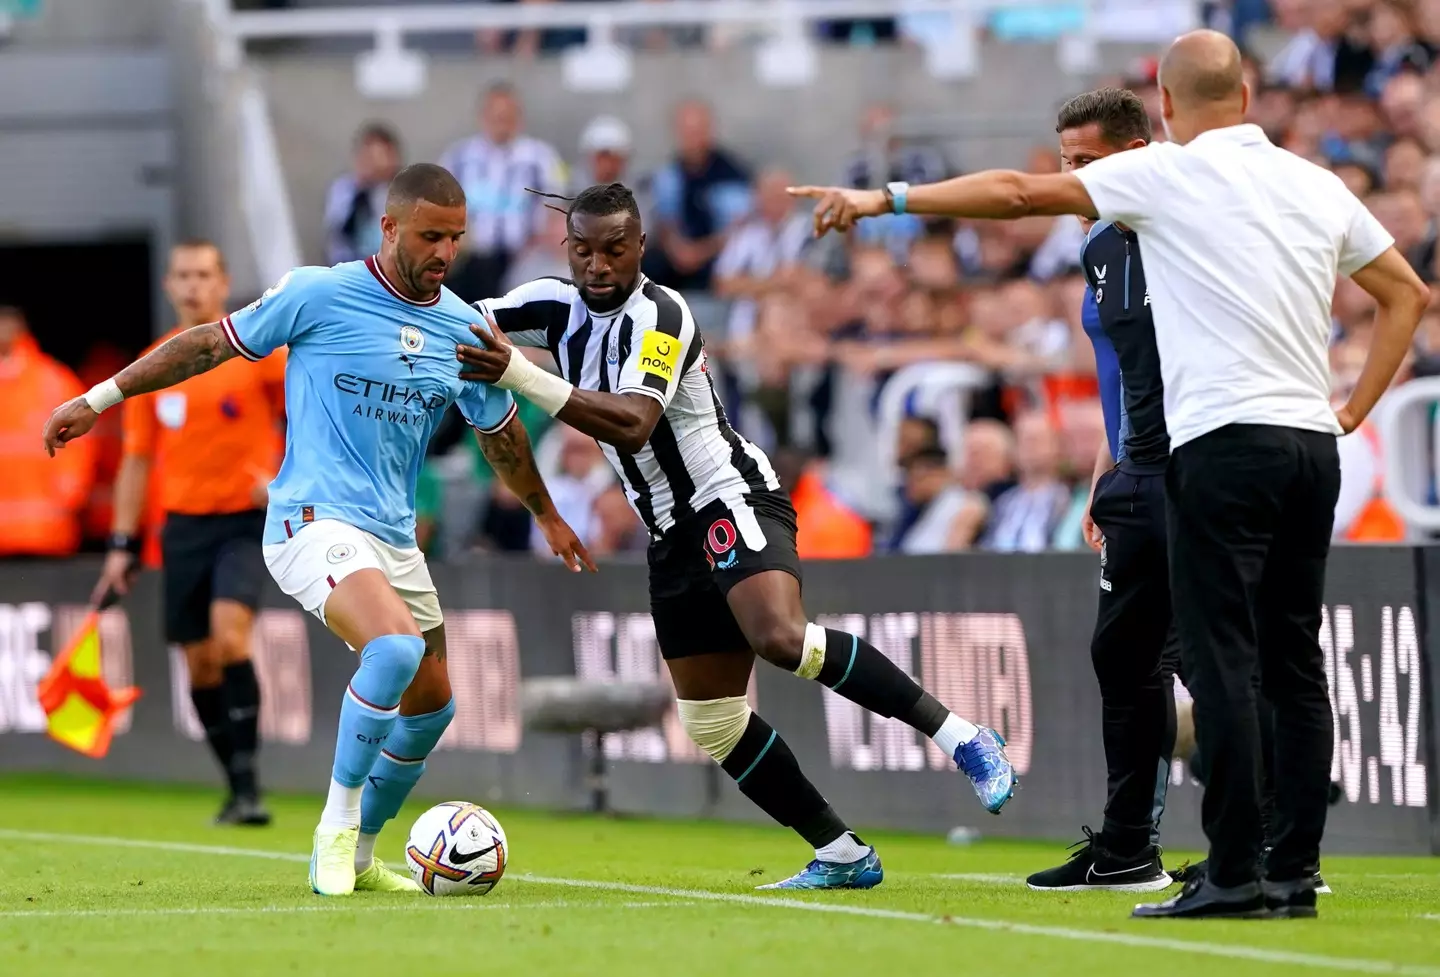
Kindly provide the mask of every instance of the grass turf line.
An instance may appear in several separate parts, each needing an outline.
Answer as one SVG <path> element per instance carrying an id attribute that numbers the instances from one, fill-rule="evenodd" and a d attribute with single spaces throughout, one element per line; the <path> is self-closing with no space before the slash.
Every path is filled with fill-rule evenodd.
<path id="1" fill-rule="evenodd" d="M 0 827 L 56 835 L 118 835 L 173 844 L 271 850 L 278 859 L 225 857 L 200 851 L 165 851 L 0 837 L 0 912 L 85 912 L 93 915 L 0 916 L 0 974 L 167 976 L 204 970 L 207 977 L 292 971 L 357 977 L 473 963 L 525 974 L 715 974 L 830 974 L 863 966 L 947 975 L 984 966 L 1010 973 L 1114 974 L 1162 967 L 1167 974 L 1313 972 L 1316 968 L 1416 974 L 1440 973 L 1436 922 L 1419 918 L 1440 903 L 1440 863 L 1426 859 L 1328 859 L 1325 871 L 1346 882 L 1335 897 L 1324 898 L 1318 923 L 1139 923 L 1124 918 L 1135 896 L 1036 894 L 1021 887 L 936 877 L 934 873 L 1018 876 L 1061 858 L 1062 846 L 993 842 L 958 849 L 933 838 L 870 832 L 887 864 L 887 882 L 875 892 L 778 896 L 777 906 L 756 897 L 752 885 L 790 873 L 809 856 L 803 845 L 779 829 L 698 822 L 634 821 L 499 810 L 512 842 L 511 874 L 494 896 L 472 901 L 506 911 L 414 911 L 406 897 L 356 896 L 336 911 L 301 908 L 322 904 L 305 887 L 303 862 L 319 799 L 276 797 L 277 827 L 265 831 L 219 830 L 206 824 L 216 802 L 212 792 L 39 778 L 0 778 Z M 1145 946 L 1104 945 L 1055 939 L 1056 931 L 1145 941 Z M 1196 952 L 1194 944 L 1270 954 L 1270 959 L 1221 959 Z M 634 902 L 670 893 L 701 902 L 652 912 Z M 398 862 L 404 833 L 393 825 L 381 841 L 379 855 Z M 916 925 L 945 915 L 968 922 L 968 927 Z M 627 891 L 585 888 L 577 880 L 624 886 Z M 397 823 L 405 826 L 425 805 L 409 806 Z M 827 911 L 797 913 L 795 897 Z M 526 873 L 567 883 L 521 882 Z M 398 911 L 385 920 L 387 899 Z M 145 916 L 137 910 L 176 910 Z"/>

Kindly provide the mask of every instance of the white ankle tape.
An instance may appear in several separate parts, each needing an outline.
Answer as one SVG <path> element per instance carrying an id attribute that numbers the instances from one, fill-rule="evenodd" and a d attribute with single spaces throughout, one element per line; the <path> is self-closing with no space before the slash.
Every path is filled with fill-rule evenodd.
<path id="1" fill-rule="evenodd" d="M 731 753 L 746 729 L 751 713 L 745 695 L 711 700 L 677 700 L 677 710 L 681 723 L 693 741 L 717 762 L 723 762 Z"/>

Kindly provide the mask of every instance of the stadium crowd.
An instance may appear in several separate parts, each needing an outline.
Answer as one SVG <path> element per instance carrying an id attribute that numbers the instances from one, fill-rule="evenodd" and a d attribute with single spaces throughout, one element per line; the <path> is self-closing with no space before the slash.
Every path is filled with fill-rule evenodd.
<path id="1" fill-rule="evenodd" d="M 495 295 L 536 276 L 566 274 L 563 216 L 525 186 L 561 195 L 595 182 L 621 181 L 638 188 L 649 238 L 645 272 L 686 294 L 704 334 L 715 377 L 736 427 L 771 453 L 800 514 L 800 555 L 810 558 L 952 551 L 1078 549 L 1096 453 L 1104 437 L 1091 349 L 1079 323 L 1084 284 L 1077 265 L 1083 231 L 1073 218 L 967 223 L 894 216 L 868 222 L 848 239 L 812 239 L 807 213 L 784 193 L 792 174 L 729 150 L 705 103 L 688 101 L 675 108 L 670 161 L 651 173 L 634 172 L 632 130 L 619 117 L 596 117 L 581 134 L 574 155 L 527 135 L 521 94 L 499 84 L 483 92 L 476 133 L 461 137 L 440 159 L 465 185 L 472 209 L 468 251 L 449 284 L 468 301 Z M 1211 20 L 1246 36 L 1256 24 L 1281 28 L 1289 38 L 1263 61 L 1249 61 L 1253 118 L 1277 144 L 1333 168 L 1366 201 L 1428 283 L 1440 276 L 1440 0 L 1235 0 L 1208 5 Z M 0 554 L 65 555 L 97 535 L 114 466 L 102 438 L 93 456 L 49 465 L 35 447 L 37 384 L 78 391 L 83 385 L 26 339 L 22 310 L 0 310 L 0 370 L 28 380 L 0 391 L 26 409 L 7 411 L 8 499 L 0 514 Z M 539 541 L 522 506 L 501 487 L 456 419 L 437 436 L 421 483 L 421 546 L 442 559 L 469 550 L 526 551 Z M 597 556 L 643 552 L 645 535 L 596 445 L 521 402 L 561 511 Z M 378 122 L 358 132 L 350 167 L 332 185 L 325 216 L 329 262 L 349 260 L 374 252 L 385 183 L 407 157 L 393 130 Z M 837 177 L 854 186 L 941 180 L 964 167 L 935 147 L 898 138 L 895 107 L 877 103 L 858 121 L 853 153 L 837 163 Z M 1337 540 L 1372 541 L 1404 539 L 1406 529 L 1381 498 L 1379 444 L 1371 424 L 1341 444 L 1346 483 L 1336 523 Z M 1363 363 L 1374 307 L 1361 289 L 1343 281 L 1335 297 L 1332 363 L 1337 399 L 1343 399 Z M 878 457 L 899 472 L 881 505 L 835 471 L 878 436 L 888 439 Z M 1440 373 L 1439 293 L 1399 379 Z M 1151 109 L 1156 138 L 1164 138 L 1153 60 L 1110 82 L 1137 90 Z M 1021 165 L 1037 172 L 1062 166 L 1053 140 L 1041 138 Z M 925 370 L 968 365 L 940 397 L 924 381 Z M 881 41 L 896 35 L 895 22 L 841 26 Z M 882 422 L 890 383 L 902 386 L 898 423 Z M 66 531 L 34 532 L 40 510 Z M 533 44 L 547 50 L 570 41 L 540 37 Z M 860 423 L 851 407 L 860 389 Z"/>

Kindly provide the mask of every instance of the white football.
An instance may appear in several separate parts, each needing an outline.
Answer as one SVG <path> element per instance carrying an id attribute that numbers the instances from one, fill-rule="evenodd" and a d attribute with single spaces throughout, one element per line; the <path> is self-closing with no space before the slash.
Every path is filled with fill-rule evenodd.
<path id="1" fill-rule="evenodd" d="M 411 828 L 406 850 L 406 860 L 413 877 L 429 894 L 437 896 L 482 895 L 492 890 L 502 877 L 507 864 L 508 848 L 505 833 L 497 819 L 480 806 L 468 802 L 452 801 L 437 805 L 420 816 Z"/>

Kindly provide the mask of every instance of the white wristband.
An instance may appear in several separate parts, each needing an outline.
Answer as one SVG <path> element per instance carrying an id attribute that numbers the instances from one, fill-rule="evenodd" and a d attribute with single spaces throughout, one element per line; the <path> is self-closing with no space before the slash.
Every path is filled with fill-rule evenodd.
<path id="1" fill-rule="evenodd" d="M 109 408 L 118 404 L 125 398 L 113 377 L 93 387 L 83 395 L 86 402 L 96 414 L 102 413 Z"/>
<path id="2" fill-rule="evenodd" d="M 495 385 L 527 399 L 553 417 L 566 405 L 575 388 L 571 384 L 531 363 L 517 347 L 512 346 L 509 364 L 501 378 Z"/>

